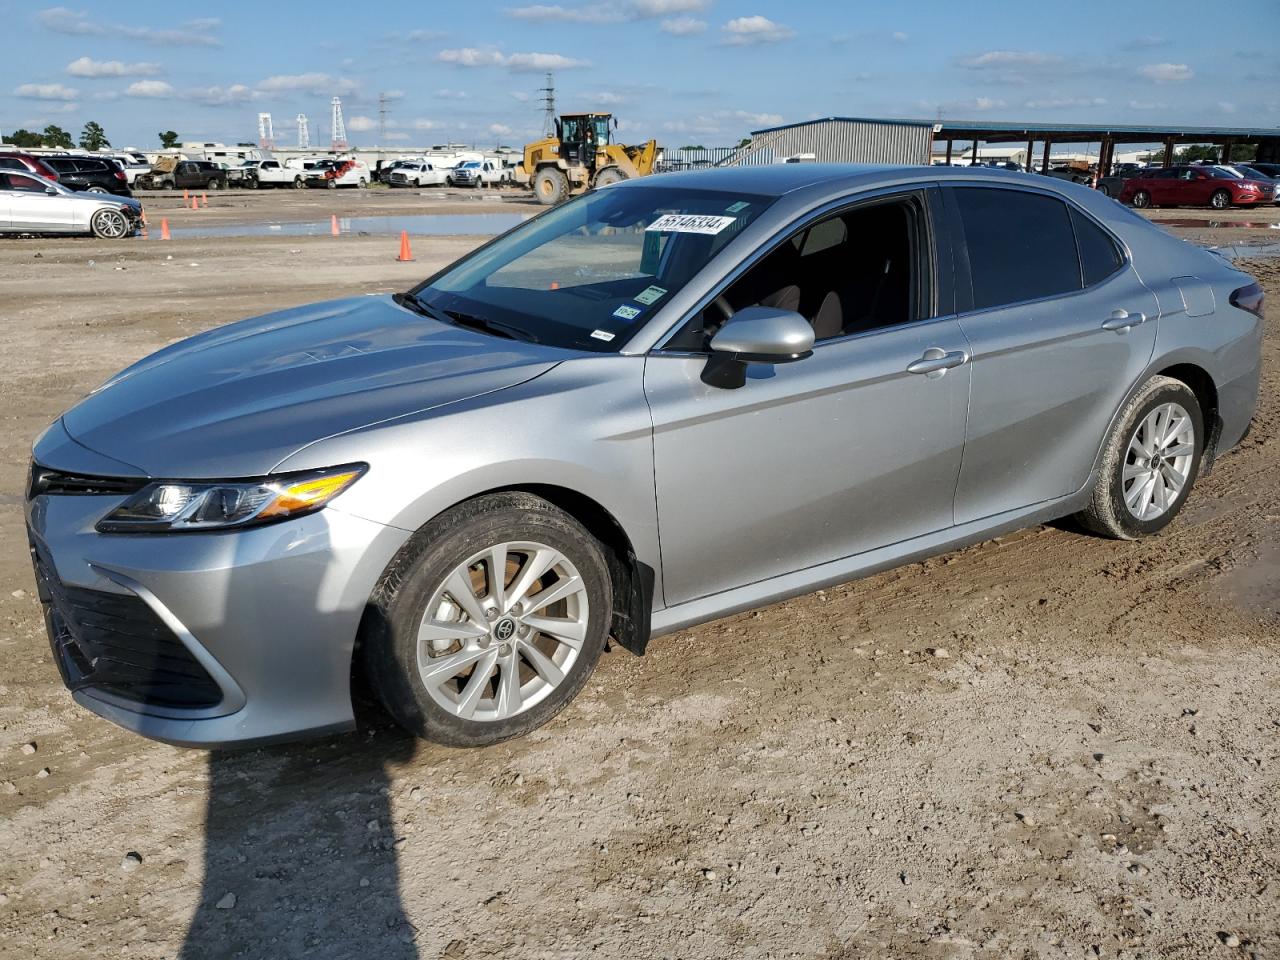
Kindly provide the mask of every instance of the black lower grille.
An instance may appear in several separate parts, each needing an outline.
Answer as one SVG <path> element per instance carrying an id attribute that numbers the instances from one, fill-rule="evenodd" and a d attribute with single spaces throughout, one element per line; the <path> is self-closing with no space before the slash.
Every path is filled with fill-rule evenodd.
<path id="1" fill-rule="evenodd" d="M 147 604 L 136 596 L 68 586 L 59 581 L 53 565 L 39 545 L 32 545 L 32 555 L 51 646 L 65 684 L 72 690 L 90 688 L 106 691 L 145 705 L 193 709 L 213 706 L 221 702 L 222 692 L 207 671 Z"/>

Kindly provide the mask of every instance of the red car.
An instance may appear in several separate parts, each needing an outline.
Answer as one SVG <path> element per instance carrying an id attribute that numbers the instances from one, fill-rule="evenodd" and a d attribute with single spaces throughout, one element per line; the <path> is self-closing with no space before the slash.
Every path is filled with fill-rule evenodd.
<path id="1" fill-rule="evenodd" d="M 1183 165 L 1160 169 L 1125 181 L 1118 200 L 1138 208 L 1153 206 L 1207 206 L 1217 209 L 1225 209 L 1234 205 L 1248 206 L 1273 202 L 1276 188 L 1260 181 L 1244 179 L 1238 175 L 1220 167 Z"/>
<path id="2" fill-rule="evenodd" d="M 35 174 L 56 182 L 60 179 L 59 174 L 40 158 L 29 154 L 6 151 L 0 151 L 0 170 L 13 170 Z"/>

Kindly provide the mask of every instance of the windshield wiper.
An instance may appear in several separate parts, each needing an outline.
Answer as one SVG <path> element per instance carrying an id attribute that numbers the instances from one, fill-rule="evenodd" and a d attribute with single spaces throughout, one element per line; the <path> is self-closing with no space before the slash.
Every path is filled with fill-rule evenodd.
<path id="1" fill-rule="evenodd" d="M 472 329 L 508 339 L 534 343 L 539 342 L 537 337 L 531 333 L 520 328 L 500 322 L 455 311 L 439 310 L 427 304 L 414 293 L 398 293 L 393 295 L 393 301 L 424 316 L 467 329 Z"/>

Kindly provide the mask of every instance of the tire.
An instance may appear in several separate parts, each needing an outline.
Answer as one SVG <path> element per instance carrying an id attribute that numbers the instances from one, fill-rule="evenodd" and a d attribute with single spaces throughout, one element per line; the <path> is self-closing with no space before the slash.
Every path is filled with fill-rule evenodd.
<path id="1" fill-rule="evenodd" d="M 1174 519 L 1184 504 L 1198 474 L 1205 438 L 1203 414 L 1194 392 L 1183 382 L 1164 376 L 1153 376 L 1129 401 L 1108 437 L 1090 505 L 1076 517 L 1089 530 L 1116 539 L 1134 540 L 1158 532 Z M 1144 439 L 1148 445 L 1155 436 L 1157 460 L 1165 464 L 1148 472 L 1146 460 L 1138 448 Z M 1176 491 L 1171 488 L 1170 471 L 1185 478 Z M 1161 431 L 1172 424 L 1173 430 L 1162 440 Z"/>
<path id="2" fill-rule="evenodd" d="M 612 618 L 611 584 L 600 544 L 577 521 L 539 497 L 517 492 L 487 495 L 454 507 L 419 530 L 393 560 L 373 592 L 361 631 L 361 657 L 371 687 L 397 722 L 416 736 L 450 746 L 484 746 L 520 736 L 547 722 L 569 703 L 587 681 L 603 649 Z M 499 546 L 505 601 L 490 605 L 495 596 L 490 583 L 490 551 Z M 566 623 L 565 633 L 581 635 L 581 645 L 555 639 L 532 623 L 537 610 L 540 624 Z M 518 599 L 545 596 L 560 583 L 569 587 L 566 598 L 523 610 Z M 521 578 L 539 571 L 529 566 L 547 548 L 559 559 L 524 586 Z M 461 591 L 471 591 L 470 600 L 455 601 L 450 581 Z M 436 682 L 429 687 L 422 671 L 435 669 Z M 425 626 L 428 616 L 439 627 L 429 634 Z M 466 604 L 474 606 L 472 615 L 462 612 Z"/>
<path id="3" fill-rule="evenodd" d="M 594 186 L 598 188 L 627 179 L 625 175 L 616 167 L 611 166 L 603 169 L 595 176 Z"/>
<path id="4" fill-rule="evenodd" d="M 86 193 L 97 194 L 109 194 L 109 191 L 105 188 L 96 185 L 86 188 Z"/>
<path id="5" fill-rule="evenodd" d="M 215 191 L 221 189 L 223 185 L 222 181 L 215 179 L 208 181 L 207 188 L 210 191 Z"/>
<path id="6" fill-rule="evenodd" d="M 1151 198 L 1149 192 L 1142 190 L 1137 190 L 1132 199 L 1132 206 L 1141 209 L 1151 207 Z"/>
<path id="7" fill-rule="evenodd" d="M 125 238 L 132 232 L 128 221 L 120 211 L 108 208 L 104 208 L 95 212 L 90 219 L 90 226 L 94 236 L 101 239 L 115 240 Z"/>
<path id="8" fill-rule="evenodd" d="M 175 185 L 173 181 L 169 180 L 161 181 L 159 185 L 159 189 L 168 189 L 170 190 L 175 189 Z"/>
<path id="9" fill-rule="evenodd" d="M 359 178 L 357 185 L 358 189 L 362 190 L 367 189 L 369 185 L 368 180 L 364 178 Z"/>
<path id="10" fill-rule="evenodd" d="M 300 175 L 294 177 L 293 185 L 295 189 L 303 189 L 304 183 L 302 178 Z"/>
<path id="11" fill-rule="evenodd" d="M 533 187 L 536 199 L 543 205 L 554 205 L 564 200 L 568 193 L 568 180 L 564 173 L 556 167 L 543 167 L 536 172 L 533 182 Z"/>
<path id="12" fill-rule="evenodd" d="M 325 184 L 326 189 L 332 190 L 337 188 L 336 178 L 327 178 Z"/>
<path id="13" fill-rule="evenodd" d="M 1226 209 L 1230 207 L 1231 203 L 1231 197 L 1230 192 L 1224 189 L 1216 190 L 1211 196 L 1210 201 L 1210 206 L 1215 209 Z"/>
<path id="14" fill-rule="evenodd" d="M 1111 197 L 1111 190 L 1107 185 L 1103 184 L 1099 184 L 1098 189 L 1104 196 Z"/>

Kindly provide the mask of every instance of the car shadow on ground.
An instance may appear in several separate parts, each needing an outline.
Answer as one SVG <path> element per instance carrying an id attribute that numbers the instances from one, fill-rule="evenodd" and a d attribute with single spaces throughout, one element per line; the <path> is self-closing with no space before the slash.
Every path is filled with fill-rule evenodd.
<path id="1" fill-rule="evenodd" d="M 205 834 L 205 867 L 200 901 L 179 955 L 182 960 L 222 960 L 239 957 L 417 960 L 416 932 L 401 903 L 397 842 L 392 829 L 389 769 L 412 758 L 416 742 L 376 713 L 362 724 L 362 733 L 310 744 L 211 753 Z"/>

